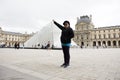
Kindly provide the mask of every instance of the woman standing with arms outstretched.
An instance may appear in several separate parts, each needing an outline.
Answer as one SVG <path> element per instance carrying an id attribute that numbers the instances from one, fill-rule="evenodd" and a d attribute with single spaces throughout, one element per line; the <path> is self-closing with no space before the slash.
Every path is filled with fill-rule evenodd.
<path id="1" fill-rule="evenodd" d="M 61 39 L 60 37 L 61 40 L 62 48 L 64 56 L 64 63 L 60 66 L 65 68 L 68 67 L 70 64 L 70 55 L 69 51 L 71 43 L 71 39 L 74 37 L 74 33 L 71 27 L 70 26 L 70 22 L 68 21 L 64 21 L 63 24 L 65 26 L 60 25 L 60 24 L 53 20 L 54 23 L 57 27 L 58 25 L 58 29 L 59 28 L 62 30 L 61 35 Z"/>

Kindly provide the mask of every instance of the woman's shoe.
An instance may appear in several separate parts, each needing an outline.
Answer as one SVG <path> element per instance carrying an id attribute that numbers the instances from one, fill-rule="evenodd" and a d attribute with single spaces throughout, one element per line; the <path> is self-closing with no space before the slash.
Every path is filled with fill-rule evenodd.
<path id="1" fill-rule="evenodd" d="M 67 64 L 63 66 L 65 67 L 63 68 L 67 68 L 69 65 L 70 64 Z"/>
<path id="2" fill-rule="evenodd" d="M 64 67 L 65 65 L 66 64 L 62 64 L 61 67 Z"/>

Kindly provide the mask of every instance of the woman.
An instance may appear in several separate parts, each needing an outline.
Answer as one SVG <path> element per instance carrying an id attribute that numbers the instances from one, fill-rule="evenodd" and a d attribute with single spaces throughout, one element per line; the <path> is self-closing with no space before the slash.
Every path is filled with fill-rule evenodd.
<path id="1" fill-rule="evenodd" d="M 58 29 L 59 28 L 62 30 L 61 35 L 61 40 L 62 48 L 64 56 L 64 63 L 60 66 L 65 68 L 68 67 L 70 64 L 70 55 L 69 50 L 71 43 L 71 38 L 75 37 L 74 36 L 74 33 L 71 27 L 70 26 L 70 22 L 68 21 L 64 21 L 63 24 L 65 26 L 60 25 L 60 24 L 53 20 L 54 23 L 57 27 L 58 25 Z"/>

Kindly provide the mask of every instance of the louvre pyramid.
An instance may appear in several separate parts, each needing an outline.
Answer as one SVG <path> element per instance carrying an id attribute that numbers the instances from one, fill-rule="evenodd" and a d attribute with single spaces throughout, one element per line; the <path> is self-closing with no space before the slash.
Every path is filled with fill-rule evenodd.
<path id="1" fill-rule="evenodd" d="M 42 44 L 43 45 L 43 47 L 44 45 L 45 47 L 49 40 L 52 47 L 53 44 L 55 48 L 61 48 L 61 44 L 60 40 L 61 30 L 52 22 L 51 22 L 45 26 L 38 32 L 32 37 L 27 41 L 26 41 L 24 45 L 26 46 L 24 47 L 33 47 L 38 46 L 39 43 L 41 48 Z M 73 46 L 76 45 L 72 40 L 72 44 Z"/>

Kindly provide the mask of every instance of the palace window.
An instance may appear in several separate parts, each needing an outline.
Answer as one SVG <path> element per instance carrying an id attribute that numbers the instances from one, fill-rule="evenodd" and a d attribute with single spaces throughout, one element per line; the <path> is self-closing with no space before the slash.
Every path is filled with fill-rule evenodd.
<path id="1" fill-rule="evenodd" d="M 110 38 L 110 34 L 108 34 L 108 38 Z"/>
<path id="2" fill-rule="evenodd" d="M 14 38 L 12 38 L 12 41 L 14 41 Z"/>
<path id="3" fill-rule="evenodd" d="M 115 28 L 113 31 L 115 32 Z"/>
<path id="4" fill-rule="evenodd" d="M 116 46 L 116 41 L 113 41 L 113 46 Z"/>
<path id="5" fill-rule="evenodd" d="M 101 46 L 101 41 L 98 41 L 98 46 Z"/>
<path id="6" fill-rule="evenodd" d="M 88 36 L 87 34 L 87 38 L 88 40 Z"/>
<path id="7" fill-rule="evenodd" d="M 94 35 L 94 39 L 96 39 L 96 35 Z"/>
<path id="8" fill-rule="evenodd" d="M 111 46 L 111 41 L 109 41 L 107 42 L 108 46 Z"/>
<path id="9" fill-rule="evenodd" d="M 113 37 L 116 38 L 116 34 L 114 32 Z"/>
<path id="10" fill-rule="evenodd" d="M 79 36 L 77 36 L 77 40 L 80 39 Z"/>
<path id="11" fill-rule="evenodd" d="M 96 46 L 96 42 L 94 40 L 93 42 L 93 46 Z"/>
<path id="12" fill-rule="evenodd" d="M 81 36 L 81 39 L 83 39 L 83 36 Z"/>
<path id="13" fill-rule="evenodd" d="M 120 41 L 118 41 L 118 45 L 120 46 Z"/>
<path id="14" fill-rule="evenodd" d="M 103 38 L 105 38 L 105 34 L 104 33 Z"/>
<path id="15" fill-rule="evenodd" d="M 101 35 L 99 35 L 99 39 L 101 39 Z"/>
<path id="16" fill-rule="evenodd" d="M 120 33 L 118 34 L 119 36 L 120 39 Z"/>

